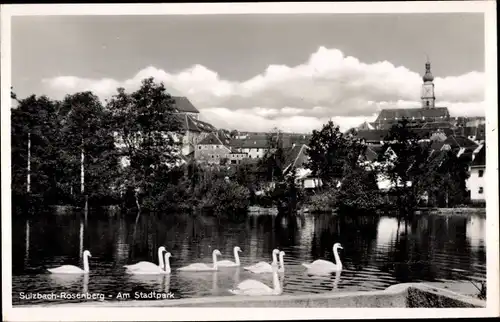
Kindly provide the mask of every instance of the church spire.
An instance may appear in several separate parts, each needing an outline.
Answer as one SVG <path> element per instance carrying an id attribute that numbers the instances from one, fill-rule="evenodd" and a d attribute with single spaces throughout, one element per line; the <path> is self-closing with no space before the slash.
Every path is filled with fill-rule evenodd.
<path id="1" fill-rule="evenodd" d="M 423 77 L 423 81 L 426 82 L 431 82 L 435 79 L 434 78 L 431 72 L 431 64 L 427 56 L 427 61 L 425 65 L 426 72 L 425 73 Z"/>
<path id="2" fill-rule="evenodd" d="M 422 102 L 422 107 L 425 108 L 434 108 L 435 106 L 435 101 L 434 86 L 433 82 L 434 78 L 431 72 L 431 64 L 427 56 L 427 61 L 425 65 L 425 73 L 423 77 L 422 94 L 421 98 Z"/>

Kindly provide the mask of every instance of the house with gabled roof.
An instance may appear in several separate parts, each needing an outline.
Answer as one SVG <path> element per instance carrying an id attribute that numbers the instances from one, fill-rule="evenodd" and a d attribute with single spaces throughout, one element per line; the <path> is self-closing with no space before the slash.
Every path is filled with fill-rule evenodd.
<path id="1" fill-rule="evenodd" d="M 232 139 L 229 144 L 233 150 L 242 153 L 246 153 L 250 159 L 259 159 L 263 157 L 269 148 L 268 140 L 267 136 L 253 136 L 242 139 Z"/>
<path id="2" fill-rule="evenodd" d="M 224 144 L 214 133 L 210 133 L 203 139 L 196 143 L 196 147 L 194 153 L 194 158 L 196 161 L 211 164 L 221 164 L 228 156 L 231 152 L 231 149 Z"/>
<path id="3" fill-rule="evenodd" d="M 175 101 L 176 116 L 181 126 L 182 142 L 182 151 L 183 155 L 189 155 L 194 152 L 196 144 L 211 133 L 216 133 L 217 129 L 209 123 L 199 120 L 199 112 L 189 100 L 185 97 L 172 97 Z"/>
<path id="4" fill-rule="evenodd" d="M 239 164 L 248 158 L 248 154 L 237 151 L 229 145 L 229 140 L 225 137 L 221 137 L 215 133 L 211 133 L 197 143 L 194 153 L 194 159 L 198 162 L 212 164 Z"/>

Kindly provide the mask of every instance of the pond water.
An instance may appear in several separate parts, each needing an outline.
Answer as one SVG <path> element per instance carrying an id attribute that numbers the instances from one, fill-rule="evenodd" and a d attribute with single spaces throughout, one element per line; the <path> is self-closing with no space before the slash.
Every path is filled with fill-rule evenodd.
<path id="1" fill-rule="evenodd" d="M 486 270 L 485 237 L 485 217 L 421 215 L 406 223 L 391 217 L 341 217 L 330 215 L 308 215 L 286 220 L 270 215 L 252 215 L 240 222 L 220 221 L 212 217 L 182 215 L 142 216 L 136 225 L 134 219 L 90 214 L 86 220 L 79 214 L 62 215 L 38 214 L 28 219 L 13 218 L 13 305 L 54 302 L 85 301 L 81 299 L 27 299 L 27 293 L 102 293 L 105 301 L 116 301 L 119 293 L 129 293 L 133 300 L 135 292 L 164 292 L 179 298 L 214 296 L 233 296 L 227 291 L 248 278 L 257 279 L 272 287 L 272 274 L 253 274 L 240 268 L 225 268 L 215 272 L 194 272 L 190 273 L 175 271 L 179 267 L 196 262 L 211 263 L 212 250 L 218 249 L 223 253 L 221 259 L 233 259 L 233 246 L 240 246 L 243 251 L 240 255 L 242 266 L 264 261 L 270 262 L 272 249 L 276 248 L 285 251 L 285 273 L 280 277 L 285 294 L 380 290 L 401 282 L 466 280 L 485 280 Z M 168 276 L 137 276 L 126 274 L 122 266 L 144 260 L 157 263 L 157 248 L 162 245 L 173 255 L 170 261 L 173 272 Z M 328 276 L 310 276 L 301 264 L 320 259 L 334 261 L 332 247 L 335 242 L 343 243 L 340 255 L 344 268 L 341 273 Z M 91 251 L 90 272 L 87 276 L 59 276 L 47 273 L 46 269 L 66 264 L 82 266 L 82 250 Z"/>

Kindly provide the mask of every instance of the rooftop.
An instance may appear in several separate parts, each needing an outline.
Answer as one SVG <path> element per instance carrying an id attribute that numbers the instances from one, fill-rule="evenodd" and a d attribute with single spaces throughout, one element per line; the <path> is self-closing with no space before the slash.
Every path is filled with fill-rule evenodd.
<path id="1" fill-rule="evenodd" d="M 437 107 L 433 108 L 408 108 L 386 109 L 382 109 L 380 113 L 375 122 L 376 123 L 384 123 L 390 120 L 400 120 L 406 118 L 410 120 L 415 119 L 425 120 L 427 118 L 442 118 L 444 119 L 449 117 L 449 112 L 447 107 Z"/>
<path id="2" fill-rule="evenodd" d="M 474 149 L 479 145 L 477 144 L 466 137 L 462 136 L 455 135 L 451 135 L 447 137 L 447 139 L 442 143 L 444 144 L 448 144 L 452 148 L 474 148 Z"/>
<path id="3" fill-rule="evenodd" d="M 210 134 L 199 142 L 196 144 L 201 145 L 224 145 L 224 144 L 214 133 L 210 133 Z"/>
<path id="4" fill-rule="evenodd" d="M 486 147 L 484 144 L 482 147 L 476 155 L 471 165 L 472 167 L 476 167 L 485 166 L 486 160 L 485 162 L 486 156 Z"/>
<path id="5" fill-rule="evenodd" d="M 295 145 L 286 149 L 285 150 L 285 172 L 289 169 L 302 167 L 302 166 L 308 159 L 308 157 L 305 152 L 307 151 L 308 147 L 307 145 L 303 144 L 299 145 Z"/>
<path id="6" fill-rule="evenodd" d="M 176 96 L 172 96 L 175 102 L 176 107 L 178 112 L 195 113 L 199 113 L 198 109 L 192 104 L 188 98 L 184 97 Z"/>
<path id="7" fill-rule="evenodd" d="M 214 132 L 218 130 L 212 125 L 206 122 L 201 121 L 194 118 L 187 114 L 175 114 L 178 120 L 181 124 L 181 129 L 186 131 L 201 132 Z"/>

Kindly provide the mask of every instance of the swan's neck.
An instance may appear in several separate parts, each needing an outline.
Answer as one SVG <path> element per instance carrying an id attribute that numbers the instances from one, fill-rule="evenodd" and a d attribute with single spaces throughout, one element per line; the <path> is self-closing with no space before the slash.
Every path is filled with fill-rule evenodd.
<path id="1" fill-rule="evenodd" d="M 284 270 L 284 260 L 283 255 L 280 255 L 279 258 L 279 268 L 280 270 Z"/>
<path id="2" fill-rule="evenodd" d="M 167 273 L 171 273 L 171 266 L 170 268 L 169 258 L 167 257 L 165 257 L 164 264 L 164 269 L 166 272 Z"/>
<path id="3" fill-rule="evenodd" d="M 213 269 L 216 270 L 217 270 L 217 256 L 215 253 L 212 255 L 213 259 Z"/>
<path id="4" fill-rule="evenodd" d="M 158 249 L 159 266 L 159 267 L 163 269 L 165 268 L 164 258 L 162 252 L 162 250 L 160 249 Z"/>
<path id="5" fill-rule="evenodd" d="M 281 287 L 279 279 L 278 273 L 279 272 L 275 271 L 273 273 L 273 281 L 274 293 L 280 293 L 281 291 Z"/>
<path id="6" fill-rule="evenodd" d="M 89 272 L 89 267 L 88 256 L 85 254 L 83 257 L 83 262 L 84 270 L 85 272 Z"/>
<path id="7" fill-rule="evenodd" d="M 342 263 L 339 256 L 338 252 L 338 248 L 334 248 L 333 251 L 334 252 L 335 264 L 336 264 L 338 269 L 341 270 L 342 268 Z"/>
<path id="8" fill-rule="evenodd" d="M 272 255 L 272 262 L 273 264 L 277 264 L 277 256 L 275 252 L 273 252 Z"/>
<path id="9" fill-rule="evenodd" d="M 235 262 L 238 266 L 240 263 L 240 261 L 238 252 L 235 248 L 234 253 Z"/>

